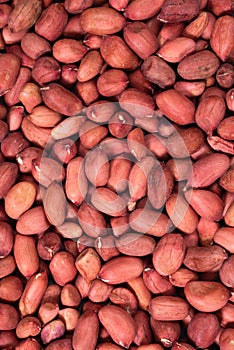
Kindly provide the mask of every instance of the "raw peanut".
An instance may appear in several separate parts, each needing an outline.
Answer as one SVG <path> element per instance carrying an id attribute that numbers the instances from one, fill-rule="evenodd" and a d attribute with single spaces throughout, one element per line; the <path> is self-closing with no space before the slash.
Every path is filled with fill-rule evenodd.
<path id="1" fill-rule="evenodd" d="M 81 15 L 80 22 L 82 29 L 86 32 L 97 35 L 102 35 L 113 34 L 118 32 L 124 28 L 125 22 L 125 18 L 119 13 L 115 10 L 111 8 L 101 7 L 95 7 L 84 10 Z"/>
<path id="2" fill-rule="evenodd" d="M 19 320 L 19 316 L 15 308 L 12 306 L 8 304 L 2 303 L 0 303 L 0 312 L 1 316 L 0 325 L 0 330 L 3 331 L 11 330 L 15 328 L 16 328 L 17 325 Z"/>
<path id="3" fill-rule="evenodd" d="M 38 240 L 37 245 L 37 250 L 40 257 L 44 260 L 51 260 L 55 253 L 61 249 L 61 240 L 59 236 L 56 233 L 52 232 L 47 232 Z"/>
<path id="4" fill-rule="evenodd" d="M 32 276 L 27 282 L 24 290 L 19 302 L 19 309 L 22 315 L 25 316 L 35 313 L 35 312 L 39 306 L 43 296 L 48 284 L 48 277 L 46 272 L 42 272 Z"/>
<path id="5" fill-rule="evenodd" d="M 182 320 L 188 315 L 189 311 L 189 304 L 183 299 L 179 297 L 173 296 L 157 296 L 151 300 L 149 307 L 149 311 L 152 316 L 155 320 L 168 321 L 175 321 Z"/>
<path id="6" fill-rule="evenodd" d="M 98 313 L 98 317 L 102 324 L 107 330 L 114 342 L 118 344 L 127 348 L 129 347 L 135 336 L 136 332 L 136 328 L 135 323 L 131 316 L 126 311 L 121 308 L 117 306 L 111 305 L 106 305 L 101 308 Z"/>
<path id="7" fill-rule="evenodd" d="M 3 155 L 11 159 L 15 157 L 19 152 L 23 150 L 29 146 L 29 143 L 22 133 L 15 131 L 17 132 L 8 133 L 8 134 L 1 143 L 1 150 Z"/>
<path id="8" fill-rule="evenodd" d="M 144 272 L 143 273 L 143 279 L 148 289 L 154 294 L 172 295 L 175 294 L 175 289 L 171 282 L 166 278 L 162 276 L 155 270 L 151 268 L 145 268 Z"/>
<path id="9" fill-rule="evenodd" d="M 150 292 L 146 286 L 142 277 L 141 276 L 127 282 L 130 287 L 134 292 L 137 298 L 139 305 L 140 308 L 147 311 L 149 304 L 152 298 Z"/>
<path id="10" fill-rule="evenodd" d="M 41 56 L 46 53 L 51 52 L 51 47 L 47 40 L 34 33 L 27 33 L 23 38 L 21 42 L 21 45 L 23 52 L 31 58 L 36 60 Z"/>
<path id="11" fill-rule="evenodd" d="M 195 230 L 197 228 L 198 222 L 198 217 L 194 210 L 193 209 L 180 194 L 174 194 L 167 200 L 166 205 L 166 210 L 171 220 L 175 226 L 183 232 L 187 234 L 192 234 Z"/>
<path id="12" fill-rule="evenodd" d="M 202 312 L 213 312 L 218 310 L 225 306 L 229 298 L 230 294 L 229 290 L 220 283 L 211 281 L 191 281 L 186 284 L 184 290 L 186 298 L 191 305 L 196 309 Z"/>
<path id="13" fill-rule="evenodd" d="M 205 139 L 204 135 L 201 130 L 195 127 L 187 127 L 186 129 L 178 128 L 177 126 L 177 131 L 173 132 L 165 141 L 165 144 L 167 148 L 168 152 L 172 157 L 179 158 L 186 158 L 190 155 L 198 151 L 203 145 L 205 141 Z"/>
<path id="14" fill-rule="evenodd" d="M 80 22 L 80 14 L 75 14 L 77 15 L 74 15 L 69 18 L 64 30 L 63 33 L 64 36 L 76 39 L 81 39 L 82 36 L 86 34 L 85 33 L 81 27 Z M 83 42 L 85 45 L 85 40 Z M 77 0 L 79 1 L 81 0 Z"/>
<path id="15" fill-rule="evenodd" d="M 54 181 L 60 182 L 64 180 L 65 176 L 65 170 L 63 166 L 52 158 L 46 157 L 46 153 L 44 158 L 43 156 L 42 158 L 37 160 L 37 159 L 32 161 L 32 167 L 31 171 L 33 176 L 37 182 L 41 185 L 45 187 L 47 187 Z"/>
<path id="16" fill-rule="evenodd" d="M 38 313 L 38 315 L 43 324 L 45 324 L 53 320 L 57 316 L 59 312 L 59 308 L 58 304 L 50 302 L 43 302 L 39 308 Z"/>
<path id="17" fill-rule="evenodd" d="M 153 236 L 160 237 L 162 236 L 171 229 L 173 225 L 172 224 L 168 217 L 164 214 L 160 214 L 159 212 L 149 209 L 145 209 L 139 208 L 140 209 L 136 209 L 130 214 L 129 219 L 129 223 L 131 228 L 136 231 L 142 233 L 146 233 Z"/>
<path id="18" fill-rule="evenodd" d="M 62 337 L 65 332 L 65 327 L 64 323 L 60 320 L 53 320 L 45 325 L 42 330 L 41 333 L 41 337 L 43 344 L 45 344 L 49 343 L 53 340 Z"/>
<path id="19" fill-rule="evenodd" d="M 7 26 L 9 15 L 11 11 L 12 10 L 10 6 L 6 4 L 0 4 L 1 19 L 0 20 L 0 28 L 3 28 L 6 24 Z"/>
<path id="20" fill-rule="evenodd" d="M 35 239 L 32 237 L 24 235 L 16 234 L 15 238 L 14 247 L 14 255 L 17 267 L 23 276 L 27 278 L 31 277 L 32 275 L 36 273 L 39 267 L 39 257 L 37 252 Z"/>
<path id="21" fill-rule="evenodd" d="M 70 282 L 75 278 L 77 271 L 75 267 L 75 260 L 73 256 L 69 253 L 60 251 L 55 254 L 50 263 L 49 267 L 52 275 L 56 283 L 62 286 L 66 285 L 65 284 Z"/>
<path id="22" fill-rule="evenodd" d="M 219 345 L 221 350 L 231 350 L 233 346 L 233 340 L 234 332 L 232 328 L 226 328 L 228 329 L 224 329 L 220 336 L 219 341 Z"/>
<path id="23" fill-rule="evenodd" d="M 183 35 L 190 38 L 195 39 L 199 38 L 203 33 L 208 24 L 208 13 L 203 11 L 202 13 L 201 11 L 197 18 L 192 21 L 191 23 L 186 26 L 183 32 Z"/>
<path id="24" fill-rule="evenodd" d="M 17 337 L 22 339 L 23 338 L 34 337 L 38 335 L 40 333 L 41 329 L 41 324 L 40 320 L 35 317 L 27 316 L 23 318 L 22 318 L 18 324 L 16 328 L 16 331 Z"/>
<path id="25" fill-rule="evenodd" d="M 6 302 L 11 302 L 9 303 L 15 302 L 21 297 L 23 290 L 23 284 L 21 280 L 17 277 L 13 276 L 8 276 L 0 280 L 0 299 Z"/>
<path id="26" fill-rule="evenodd" d="M 100 50 L 101 54 L 103 58 L 106 62 L 109 65 L 114 68 L 125 69 L 131 70 L 136 69 L 139 63 L 138 57 L 133 53 L 121 38 L 115 35 L 110 35 L 105 37 L 104 37 L 101 43 Z"/>
<path id="27" fill-rule="evenodd" d="M 67 197 L 74 203 L 77 205 L 81 204 L 85 197 L 87 192 L 87 186 L 88 186 L 86 177 L 84 171 L 84 167 L 83 158 L 81 157 L 76 157 L 78 158 L 74 158 L 68 163 L 66 177 L 65 189 Z"/>
<path id="28" fill-rule="evenodd" d="M 134 319 L 136 326 L 136 334 L 134 339 L 134 343 L 138 345 L 138 346 L 142 344 L 150 344 L 152 341 L 152 332 L 150 327 L 149 320 L 147 315 L 144 311 L 138 310 L 135 316 L 134 315 Z"/>
<path id="29" fill-rule="evenodd" d="M 215 315 L 207 313 L 197 313 L 192 319 L 188 326 L 188 335 L 190 339 L 194 342 L 197 347 L 203 348 L 207 348 L 213 344 L 219 331 L 219 321 L 217 317 Z"/>
<path id="30" fill-rule="evenodd" d="M 111 190 L 104 187 L 99 187 L 93 192 L 91 198 L 91 202 L 97 210 L 101 211 L 102 213 L 107 214 L 114 217 L 121 216 L 126 214 L 126 203 L 124 199 Z"/>
<path id="31" fill-rule="evenodd" d="M 200 247 L 189 247 L 187 248 L 185 256 L 183 262 L 186 267 L 193 271 L 200 272 L 219 271 L 224 262 L 227 258 L 228 257 L 224 249 L 216 245 L 212 245 L 214 246 Z"/>
<path id="32" fill-rule="evenodd" d="M 55 83 L 51 83 L 46 87 L 41 90 L 43 102 L 47 105 L 46 106 L 59 113 L 64 114 L 68 116 L 72 116 L 80 112 L 82 108 L 82 104 L 79 98 L 66 89 L 60 85 Z M 58 98 L 59 95 L 59 100 Z"/>
<path id="33" fill-rule="evenodd" d="M 60 122 L 62 118 L 60 114 L 44 106 L 37 106 L 39 107 L 35 107 L 32 112 L 28 117 L 31 122 L 35 125 L 39 127 L 43 127 L 47 128 L 49 127 L 53 127 Z"/>
<path id="34" fill-rule="evenodd" d="M 232 62 L 234 58 L 233 53 L 234 46 L 233 42 L 234 37 L 233 35 L 234 21 L 233 17 L 227 15 L 219 18 L 216 21 L 213 28 L 210 40 L 210 45 L 213 50 L 222 61 L 230 61 Z"/>
<path id="35" fill-rule="evenodd" d="M 0 96 L 1 96 L 7 93 L 14 85 L 17 79 L 20 69 L 20 61 L 17 56 L 14 55 L 9 53 L 4 53 L 6 54 L 0 54 L 0 67 L 1 65 L 0 74 L 0 82 L 1 80 L 0 87 Z"/>
<path id="36" fill-rule="evenodd" d="M 8 349 L 8 346 L 16 347 L 18 343 L 18 340 L 16 336 L 14 331 L 12 330 L 8 330 L 10 331 L 1 331 L 0 338 L 0 345 L 3 347 L 7 347 Z"/>
<path id="37" fill-rule="evenodd" d="M 21 214 L 22 214 L 30 208 L 34 202 L 36 195 L 36 189 L 34 185 L 35 184 L 29 183 L 31 182 L 22 181 L 13 186 L 7 194 L 5 198 L 5 209 L 8 216 L 14 219 L 18 219 Z"/>
<path id="38" fill-rule="evenodd" d="M 226 107 L 225 103 L 223 99 L 217 96 L 211 96 L 205 98 L 200 102 L 198 106 L 195 114 L 195 118 L 196 122 L 200 128 L 204 130 L 207 134 L 212 134 L 213 131 L 217 128 L 219 124 L 222 120 L 224 118 Z"/>
<path id="39" fill-rule="evenodd" d="M 39 35 L 50 41 L 55 41 L 63 32 L 65 28 L 68 21 L 68 15 L 62 3 L 52 3 L 45 9 L 40 17 L 36 23 L 35 28 L 35 32 Z"/>
<path id="40" fill-rule="evenodd" d="M 145 157 L 146 155 L 146 150 L 143 130 L 139 128 L 133 128 L 129 133 L 127 137 L 127 141 L 128 145 L 130 151 L 137 160 L 139 161 Z"/>
<path id="41" fill-rule="evenodd" d="M 227 140 L 233 141 L 234 139 L 233 127 L 234 123 L 234 116 L 232 116 L 230 117 L 224 118 L 220 123 L 217 129 L 219 136 Z"/>
<path id="42" fill-rule="evenodd" d="M 107 228 L 105 219 L 102 213 L 101 213 L 95 208 L 85 202 L 83 202 L 79 208 L 79 209 L 77 214 L 80 225 L 86 234 L 90 237 L 97 238 L 97 237 L 106 235 Z"/>
<path id="43" fill-rule="evenodd" d="M 197 16 L 199 11 L 199 1 L 185 0 L 184 1 L 178 0 L 173 2 L 172 0 L 165 0 L 162 6 L 162 8 L 157 18 L 158 19 L 163 22 L 175 23 L 190 20 Z"/>
<path id="44" fill-rule="evenodd" d="M 232 64 L 230 63 L 223 63 L 219 68 L 216 73 L 216 79 L 221 87 L 226 88 L 230 88 L 233 86 L 234 82 L 234 68 Z"/>
<path id="45" fill-rule="evenodd" d="M 61 237 L 68 238 L 77 238 L 81 236 L 82 235 L 82 231 L 81 227 L 74 222 L 65 221 L 64 224 L 58 227 L 57 226 L 57 231 L 63 236 Z M 73 241 L 67 241 L 67 245 L 72 244 L 73 244 Z"/>
<path id="46" fill-rule="evenodd" d="M 74 350 L 95 350 L 96 348 L 99 331 L 99 321 L 97 316 L 95 312 L 91 311 L 85 311 L 79 318 L 75 329 L 73 334 L 72 341 L 72 346 Z"/>
<path id="47" fill-rule="evenodd" d="M 154 157 L 146 156 L 138 162 L 137 162 L 133 165 L 129 174 L 128 184 L 129 188 L 129 192 L 131 197 L 131 201 L 134 202 L 141 198 L 145 196 L 147 191 L 147 179 L 150 172 L 156 161 L 152 158 Z"/>
<path id="48" fill-rule="evenodd" d="M 145 235 L 140 235 L 136 233 L 126 233 L 119 238 L 114 240 L 117 248 L 120 252 L 121 253 L 125 255 L 136 256 L 143 256 L 151 254 L 154 251 L 155 243 L 154 239 L 152 237 Z"/>
<path id="49" fill-rule="evenodd" d="M 234 211 L 234 202 L 233 202 L 228 209 L 224 216 L 224 220 L 226 224 L 227 225 L 233 227 L 234 227 L 233 213 Z"/>
<path id="50" fill-rule="evenodd" d="M 160 9 L 163 4 L 164 0 L 159 0 L 158 2 L 142 0 L 135 0 L 129 4 L 125 9 L 124 13 L 126 17 L 132 20 L 142 20 L 150 18 L 159 12 Z"/>
<path id="51" fill-rule="evenodd" d="M 230 89 L 227 93 L 226 95 L 226 99 L 227 107 L 230 109 L 228 110 L 234 111 L 234 102 L 233 104 L 234 96 L 234 89 Z"/>
<path id="52" fill-rule="evenodd" d="M 84 39 L 83 42 L 85 45 L 92 49 L 99 49 L 102 41 L 103 37 L 99 35 L 91 34 L 87 33 L 89 34 L 86 34 Z"/>
<path id="53" fill-rule="evenodd" d="M 198 160 L 194 163 L 191 169 L 189 169 L 188 175 L 187 179 L 188 179 L 186 186 L 187 188 L 190 187 L 196 188 L 209 186 L 221 177 L 228 169 L 230 165 L 230 160 L 226 155 L 217 153 L 213 153 Z M 211 167 L 213 170 L 212 172 L 210 171 Z"/>
<path id="54" fill-rule="evenodd" d="M 179 269 L 171 275 L 169 276 L 169 280 L 174 286 L 178 287 L 182 287 L 184 288 L 185 286 L 189 281 L 198 280 L 198 274 L 183 267 Z"/>
<path id="55" fill-rule="evenodd" d="M 77 70 L 77 66 L 74 64 L 65 64 L 67 65 L 63 65 L 61 71 L 61 81 L 62 85 L 63 85 L 67 88 L 71 88 L 76 82 Z"/>
<path id="56" fill-rule="evenodd" d="M 95 279 L 97 280 L 93 280 L 88 296 L 90 300 L 96 303 L 103 302 L 105 302 L 109 297 L 113 288 L 113 287 L 102 281 Z"/>
<path id="57" fill-rule="evenodd" d="M 195 51 L 195 43 L 192 39 L 184 37 L 179 37 L 167 42 L 161 47 L 157 53 L 158 56 L 162 58 L 166 61 L 168 62 L 175 63 L 179 62 L 186 56 Z"/>
<path id="58" fill-rule="evenodd" d="M 234 312 L 233 314 L 234 309 L 234 305 L 231 303 L 227 303 L 224 307 L 217 312 L 217 315 L 220 321 L 220 323 L 221 327 L 225 328 L 229 325 L 227 324 L 233 323 L 233 318 Z"/>
<path id="59" fill-rule="evenodd" d="M 23 104 L 25 108 L 28 113 L 31 113 L 34 108 L 35 107 L 40 104 L 41 104 L 42 100 L 40 89 L 36 84 L 28 82 L 24 86 L 21 90 L 19 95 L 19 99 L 22 104 Z"/>
<path id="60" fill-rule="evenodd" d="M 78 81 L 83 82 L 87 81 L 93 78 L 98 74 L 99 74 L 103 66 L 103 60 L 100 54 L 97 50 L 93 50 L 89 52 L 88 52 L 82 60 L 77 71 L 77 77 Z"/>
<path id="61" fill-rule="evenodd" d="M 50 137 L 51 133 L 51 129 L 38 127 L 31 122 L 29 117 L 27 116 L 23 118 L 21 126 L 23 132 L 26 138 L 30 141 L 35 145 L 42 147 L 45 147 Z"/>
<path id="62" fill-rule="evenodd" d="M 110 164 L 110 168 L 109 177 L 107 184 L 107 187 L 114 191 L 118 192 L 117 193 L 125 191 L 128 185 L 127 180 L 128 180 L 130 171 L 132 166 L 132 162 L 130 160 L 120 157 L 116 157 L 115 159 L 111 160 Z"/>
<path id="63" fill-rule="evenodd" d="M 106 153 L 108 157 L 112 157 L 122 154 L 120 153 L 125 153 L 129 154 L 129 148 L 128 148 L 126 140 L 123 140 L 117 139 L 113 137 L 107 137 L 103 140 L 102 140 L 100 144 L 102 148 Z"/>
<path id="64" fill-rule="evenodd" d="M 32 70 L 32 76 L 33 78 L 39 85 L 44 86 L 44 85 L 60 78 L 61 69 L 59 64 L 55 59 L 51 57 L 43 56 L 38 59 L 35 64 Z"/>
<path id="65" fill-rule="evenodd" d="M 84 168 L 86 176 L 91 183 L 96 187 L 105 186 L 107 183 L 109 176 L 109 163 L 108 158 L 101 148 L 97 148 L 93 150 L 92 150 L 86 155 L 85 159 Z"/>
<path id="66" fill-rule="evenodd" d="M 55 340 L 50 344 L 47 346 L 47 350 L 56 350 L 61 349 L 68 350 L 72 350 L 72 348 L 71 339 L 58 339 L 60 340 Z"/>
<path id="67" fill-rule="evenodd" d="M 151 83 L 146 79 L 144 77 L 142 70 L 139 68 L 138 68 L 132 72 L 131 71 L 128 75 L 130 86 L 138 89 L 151 94 L 152 92 L 153 94 L 153 88 Z"/>
<path id="68" fill-rule="evenodd" d="M 103 123 L 108 122 L 111 117 L 117 110 L 118 109 L 116 104 L 114 103 L 110 103 L 106 100 L 102 100 L 92 103 L 87 109 L 87 117 L 91 120 L 96 123 Z"/>
<path id="69" fill-rule="evenodd" d="M 143 270 L 143 265 L 142 261 L 138 258 L 132 257 L 126 257 L 122 256 L 124 257 L 117 257 L 105 263 L 102 267 L 99 273 L 99 275 L 100 279 L 109 284 L 118 284 L 126 282 L 140 276 Z"/>
<path id="70" fill-rule="evenodd" d="M 186 159 L 171 159 L 166 163 L 168 168 L 176 181 L 183 180 L 187 179 L 187 175 L 191 167 L 191 164 L 189 160 L 185 158 Z"/>
<path id="71" fill-rule="evenodd" d="M 159 87 L 164 88 L 170 86 L 174 84 L 176 79 L 175 74 L 173 70 L 165 61 L 160 58 L 156 56 L 151 56 L 147 58 L 146 58 L 143 63 L 141 67 L 141 69 L 143 73 L 144 78 L 153 83 L 159 85 Z"/>
<path id="72" fill-rule="evenodd" d="M 101 268 L 101 262 L 99 257 L 95 250 L 92 248 L 88 248 L 83 250 L 81 254 L 77 257 L 75 264 L 76 268 L 78 271 L 85 279 L 90 280 L 94 280 L 97 276 L 98 275 Z"/>
<path id="73" fill-rule="evenodd" d="M 19 218 L 16 225 L 16 230 L 23 235 L 32 235 L 44 232 L 48 229 L 50 225 L 46 218 L 44 210 L 42 206 L 37 206 L 24 212 Z"/>
<path id="74" fill-rule="evenodd" d="M 9 255 L 13 247 L 14 236 L 12 227 L 6 222 L 4 221 L 0 221 L 0 259 L 3 258 L 7 257 L 7 255 Z"/>
<path id="75" fill-rule="evenodd" d="M 40 0 L 34 0 L 30 2 L 23 0 L 18 0 L 9 17 L 8 20 L 8 26 L 11 32 L 16 33 L 22 30 L 26 30 L 33 26 L 35 22 L 36 22 L 42 11 L 42 1 Z"/>
<path id="76" fill-rule="evenodd" d="M 76 326 L 80 315 L 78 311 L 76 309 L 72 308 L 66 308 L 59 311 L 59 316 L 62 320 L 65 325 L 66 331 L 74 331 L 74 330 Z"/>
<path id="77" fill-rule="evenodd" d="M 234 191 L 234 169 L 229 169 L 228 171 L 224 173 L 220 179 L 220 185 L 227 191 L 233 193 Z"/>
<path id="78" fill-rule="evenodd" d="M 54 182 L 52 182 L 47 188 L 43 198 L 43 201 L 45 213 L 48 220 L 52 225 L 56 226 L 60 226 L 63 224 L 66 217 L 66 198 L 62 186 Z"/>
<path id="79" fill-rule="evenodd" d="M 87 8 L 92 6 L 93 4 L 93 0 L 84 0 L 86 1 L 78 0 L 65 0 L 64 5 L 67 11 L 70 13 L 74 14 L 79 13 L 86 9 Z"/>
<path id="80" fill-rule="evenodd" d="M 182 235 L 174 233 L 166 233 L 160 240 L 156 246 L 156 248 L 153 254 L 153 259 L 152 261 L 155 269 L 160 275 L 165 276 L 171 275 L 179 269 L 183 261 L 185 254 L 185 246 L 184 241 Z"/>
<path id="81" fill-rule="evenodd" d="M 127 6 L 129 2 L 129 0 L 110 0 L 109 2 L 112 7 L 119 11 L 123 11 Z"/>
<path id="82" fill-rule="evenodd" d="M 13 163 L 9 162 L 2 162 L 0 165 L 0 180 L 1 178 L 0 185 L 0 198 L 3 198 L 7 193 L 13 185 L 15 182 L 18 174 L 18 170 L 17 166 Z"/>
<path id="83" fill-rule="evenodd" d="M 234 256 L 232 255 L 224 262 L 219 271 L 219 276 L 221 281 L 225 286 L 233 288 L 234 284 L 233 273 L 234 260 Z"/>
<path id="84" fill-rule="evenodd" d="M 185 25 L 183 22 L 180 22 L 176 23 L 163 23 L 162 27 L 161 27 L 159 32 L 158 35 L 159 46 L 161 47 L 162 46 L 167 42 L 175 39 L 176 38 L 181 36 L 183 32 Z"/>
<path id="85" fill-rule="evenodd" d="M 78 290 L 79 291 L 82 298 L 82 299 L 88 296 L 92 281 L 86 280 L 83 276 L 79 274 L 75 281 L 75 285 Z"/>
<path id="86" fill-rule="evenodd" d="M 219 66 L 219 61 L 217 57 L 213 52 L 207 50 L 203 50 L 188 56 L 184 58 L 179 64 L 177 68 L 178 73 L 183 79 L 190 80 L 206 79 L 212 76 L 217 70 Z"/>
<path id="87" fill-rule="evenodd" d="M 179 322 L 161 321 L 156 320 L 151 317 L 150 322 L 155 340 L 160 343 L 167 348 L 167 347 L 171 347 L 171 345 L 176 342 L 175 341 L 179 339 L 179 336 L 181 331 Z"/>
<path id="88" fill-rule="evenodd" d="M 195 108 L 192 102 L 188 98 L 181 94 L 177 90 L 171 89 L 160 93 L 156 97 L 156 102 L 161 111 L 171 120 L 176 123 L 180 125 L 186 125 L 194 122 L 194 116 Z"/>
<path id="89" fill-rule="evenodd" d="M 6 103 L 8 106 L 12 106 L 20 102 L 19 97 L 21 91 L 23 87 L 26 83 L 28 83 L 31 78 L 31 72 L 28 68 L 24 67 L 21 67 L 16 81 L 14 85 L 10 90 L 11 91 L 8 92 L 4 95 L 4 99 Z"/>
<path id="90" fill-rule="evenodd" d="M 129 314 L 134 315 L 135 315 L 136 311 L 137 311 L 138 303 L 137 299 L 133 292 L 126 288 L 121 287 L 117 288 L 119 287 L 113 289 L 109 297 L 110 301 L 114 304 L 118 305 L 122 308 L 126 310 Z"/>
<path id="91" fill-rule="evenodd" d="M 174 84 L 174 88 L 180 92 L 181 93 L 190 98 L 199 96 L 204 92 L 205 88 L 205 83 L 201 81 L 190 82 L 184 81 L 179 81 Z"/>
<path id="92" fill-rule="evenodd" d="M 120 254 L 118 250 L 115 246 L 115 242 L 113 237 L 112 236 L 106 237 L 99 237 L 95 240 L 94 245 L 96 250 L 100 256 L 104 261 L 108 261 L 110 259 L 119 255 Z"/>
<path id="93" fill-rule="evenodd" d="M 97 82 L 97 86 L 98 92 L 102 95 L 106 97 L 114 96 L 119 94 L 124 91 L 128 84 L 128 78 L 126 74 L 121 70 L 113 69 L 109 69 L 101 74 L 98 78 Z M 90 53 L 91 54 L 92 50 Z"/>
<path id="94" fill-rule="evenodd" d="M 233 254 L 234 252 L 234 229 L 230 227 L 222 227 L 215 233 L 214 238 L 214 242 L 218 244 L 228 251 Z"/>
<path id="95" fill-rule="evenodd" d="M 210 220 L 218 221 L 221 218 L 223 209 L 223 203 L 219 196 L 216 194 L 210 191 L 206 190 L 189 190 L 185 192 L 185 197 L 188 202 L 192 207 L 200 216 Z"/>
<path id="96" fill-rule="evenodd" d="M 134 88 L 129 88 L 122 92 L 122 93 L 119 98 L 119 102 L 121 107 L 129 113 L 135 118 L 151 118 L 153 113 L 154 107 L 154 103 L 152 98 L 147 94 L 142 91 L 139 90 Z"/>
<path id="97" fill-rule="evenodd" d="M 17 344 L 15 349 L 18 350 L 22 350 L 28 347 L 33 350 L 40 350 L 41 348 L 41 346 L 37 340 L 32 338 L 27 338 L 29 339 L 24 340 L 21 342 Z"/>
<path id="98" fill-rule="evenodd" d="M 68 39 L 67 38 L 56 41 L 56 42 L 53 46 L 52 50 L 54 58 L 63 63 L 68 64 L 76 62 L 81 60 L 87 51 L 87 48 L 77 41 L 72 39 Z"/>
<path id="99" fill-rule="evenodd" d="M 209 136 L 207 139 L 208 144 L 215 150 L 217 151 L 221 151 L 229 154 L 234 155 L 234 148 L 233 143 L 225 140 L 220 137 L 216 136 Z"/>
<path id="100" fill-rule="evenodd" d="M 70 137 L 70 136 L 78 134 L 79 131 L 81 127 L 81 124 L 85 121 L 85 117 L 81 115 L 77 116 L 71 117 L 65 119 L 51 130 L 51 137 L 52 135 L 53 139 L 58 140 Z"/>
<path id="101" fill-rule="evenodd" d="M 9 45 L 17 43 L 21 41 L 24 36 L 27 32 L 27 30 L 23 29 L 16 33 L 14 33 L 10 30 L 8 26 L 5 26 L 2 31 L 2 37 L 5 43 Z"/>
<path id="102" fill-rule="evenodd" d="M 12 107 L 11 107 L 7 116 L 7 121 L 9 126 L 9 130 L 12 131 L 16 131 L 21 125 L 23 118 L 24 111 L 24 107 L 22 106 L 14 106 Z"/>
<path id="103" fill-rule="evenodd" d="M 219 228 L 219 224 L 215 222 L 204 218 L 200 218 L 197 228 L 199 237 L 199 240 L 202 246 L 208 246 L 213 243 L 214 236 L 217 231 Z"/>
<path id="104" fill-rule="evenodd" d="M 140 58 L 145 59 L 155 52 L 158 48 L 158 44 L 156 35 L 150 29 L 145 23 L 135 21 L 137 22 L 132 22 L 127 24 L 124 28 L 123 33 L 124 39 L 129 46 Z"/>
<path id="105" fill-rule="evenodd" d="M 24 66 L 32 69 L 34 64 L 35 64 L 35 60 L 31 59 L 30 57 L 25 54 L 24 53 L 20 46 L 21 45 L 14 45 L 6 47 L 6 51 L 7 53 L 15 55 L 21 62 L 23 67 Z"/>
<path id="106" fill-rule="evenodd" d="M 15 270 L 16 266 L 15 261 L 13 257 L 14 256 L 9 255 L 4 258 L 2 257 L 0 260 L 0 278 L 4 278 L 4 277 L 9 275 Z"/>
<path id="107" fill-rule="evenodd" d="M 230 0 L 226 0 L 221 3 L 219 1 L 215 0 L 209 0 L 208 2 L 208 6 L 209 10 L 215 14 L 217 16 L 219 16 L 225 14 L 227 11 L 227 13 L 232 10 L 232 1 Z"/>
<path id="108" fill-rule="evenodd" d="M 138 347 L 138 350 L 161 350 L 163 349 L 161 345 L 157 344 L 149 344 L 145 345 L 142 345 Z"/>
<path id="109" fill-rule="evenodd" d="M 172 191 L 174 186 L 174 180 L 171 173 L 165 164 L 161 166 L 157 164 L 150 170 L 150 171 L 148 175 L 147 182 L 147 190 L 148 198 L 150 202 L 154 208 L 159 209 L 164 206 Z"/>
<path id="110" fill-rule="evenodd" d="M 187 343 L 175 342 L 172 347 L 171 349 L 174 350 L 195 350 L 195 348 L 189 344 Z"/>

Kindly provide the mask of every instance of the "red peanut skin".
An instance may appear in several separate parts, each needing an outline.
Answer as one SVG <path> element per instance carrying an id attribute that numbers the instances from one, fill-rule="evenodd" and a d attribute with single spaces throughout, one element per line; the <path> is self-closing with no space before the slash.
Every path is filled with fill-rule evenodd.
<path id="1" fill-rule="evenodd" d="M 96 348 L 97 341 L 99 330 L 99 321 L 97 315 L 92 311 L 87 311 L 82 314 L 78 320 L 72 339 L 72 345 L 74 350 L 88 350 L 86 349 L 95 350 Z"/>

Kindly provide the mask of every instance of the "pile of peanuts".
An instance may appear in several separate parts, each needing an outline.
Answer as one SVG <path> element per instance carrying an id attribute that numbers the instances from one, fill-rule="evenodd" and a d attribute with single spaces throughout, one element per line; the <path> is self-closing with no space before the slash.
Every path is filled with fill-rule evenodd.
<path id="1" fill-rule="evenodd" d="M 182 350 L 207 349 L 234 350 L 234 59 L 234 0 L 67 0 L 0 0 L 0 349 L 9 350 L 137 350 Z"/>

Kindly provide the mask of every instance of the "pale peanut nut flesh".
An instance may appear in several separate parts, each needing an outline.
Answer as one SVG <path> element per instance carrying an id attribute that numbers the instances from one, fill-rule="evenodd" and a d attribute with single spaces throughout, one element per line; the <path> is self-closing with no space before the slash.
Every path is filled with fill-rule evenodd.
<path id="1" fill-rule="evenodd" d="M 57 2 L 51 0 L 0 1 L 0 236 L 0 348 L 11 349 L 119 350 L 124 348 L 144 350 L 162 350 L 169 347 L 173 350 L 214 349 L 228 350 L 233 348 L 233 317 L 234 191 L 233 99 L 234 25 L 232 0 L 132 0 L 65 0 Z"/>

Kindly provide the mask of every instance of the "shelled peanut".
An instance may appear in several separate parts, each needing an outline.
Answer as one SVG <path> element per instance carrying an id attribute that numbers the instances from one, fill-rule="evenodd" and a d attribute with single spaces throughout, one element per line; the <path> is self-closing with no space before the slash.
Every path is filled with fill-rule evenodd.
<path id="1" fill-rule="evenodd" d="M 57 2 L 50 0 L 0 0 L 0 278 L 0 349 L 93 350 L 118 350 L 209 349 L 233 350 L 234 342 L 234 141 L 234 4 L 232 0 L 108 0 L 66 0 Z"/>

